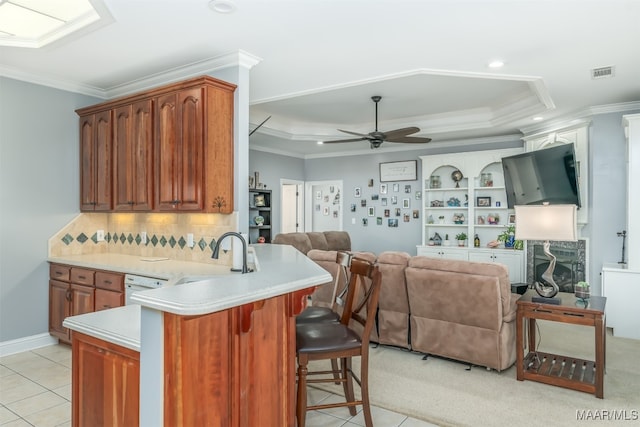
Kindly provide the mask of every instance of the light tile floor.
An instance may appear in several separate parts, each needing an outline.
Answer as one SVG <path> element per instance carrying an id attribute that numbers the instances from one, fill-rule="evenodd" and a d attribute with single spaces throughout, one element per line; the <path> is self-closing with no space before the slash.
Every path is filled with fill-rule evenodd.
<path id="1" fill-rule="evenodd" d="M 71 427 L 71 348 L 65 345 L 55 345 L 0 358 L 0 427 Z M 307 427 L 349 427 L 364 426 L 364 419 L 360 410 L 355 417 L 350 416 L 347 408 L 335 408 L 322 411 L 310 411 L 307 416 Z M 372 418 L 376 427 L 434 427 L 434 425 L 377 407 L 372 407 Z M 309 396 L 310 403 L 338 401 L 342 397 L 316 389 L 310 389 Z"/>

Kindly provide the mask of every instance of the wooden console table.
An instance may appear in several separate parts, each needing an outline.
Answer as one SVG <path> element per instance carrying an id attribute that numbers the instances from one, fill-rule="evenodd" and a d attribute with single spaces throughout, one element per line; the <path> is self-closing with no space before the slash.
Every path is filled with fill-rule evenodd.
<path id="1" fill-rule="evenodd" d="M 561 299 L 561 303 L 557 305 L 532 302 L 531 298 L 537 295 L 535 291 L 529 291 L 517 301 L 516 335 L 517 355 L 517 380 L 522 381 L 526 379 L 594 394 L 599 398 L 603 398 L 605 357 L 605 338 L 606 334 L 605 315 L 606 297 L 591 296 L 586 307 L 579 303 L 573 294 L 560 293 L 556 297 Z M 581 359 L 536 351 L 536 319 L 595 327 L 595 361 Z M 524 355 L 524 320 L 528 318 L 528 355 Z"/>

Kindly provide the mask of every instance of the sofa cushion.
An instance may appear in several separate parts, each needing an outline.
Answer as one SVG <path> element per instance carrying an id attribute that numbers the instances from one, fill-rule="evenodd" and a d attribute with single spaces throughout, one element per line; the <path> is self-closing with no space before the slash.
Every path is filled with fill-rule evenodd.
<path id="1" fill-rule="evenodd" d="M 275 244 L 279 244 L 290 245 L 294 247 L 302 253 L 307 254 L 312 248 L 311 242 L 309 238 L 306 233 L 285 233 L 276 235 L 272 242 Z"/>
<path id="2" fill-rule="evenodd" d="M 405 252 L 386 251 L 379 254 L 377 258 L 377 263 L 382 279 L 380 294 L 378 316 L 378 323 L 379 343 L 409 348 L 409 304 L 406 290 L 405 269 L 411 256 Z"/>
<path id="3" fill-rule="evenodd" d="M 330 248 L 325 237 L 324 233 L 320 232 L 306 232 L 307 236 L 308 236 L 311 243 L 311 248 L 321 250 L 330 250 L 328 249 L 335 250 L 332 248 Z"/>
<path id="4" fill-rule="evenodd" d="M 327 243 L 330 250 L 334 250 L 351 251 L 351 242 L 349 233 L 344 231 L 326 231 L 322 234 L 324 234 Z"/>

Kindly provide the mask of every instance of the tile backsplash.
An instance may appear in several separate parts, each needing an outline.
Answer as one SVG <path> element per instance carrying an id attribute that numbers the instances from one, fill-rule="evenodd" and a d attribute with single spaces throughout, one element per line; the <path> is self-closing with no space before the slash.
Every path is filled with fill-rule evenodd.
<path id="1" fill-rule="evenodd" d="M 237 212 L 229 215 L 215 214 L 131 213 L 82 213 L 49 240 L 49 256 L 104 253 L 119 253 L 136 256 L 167 257 L 178 260 L 201 262 L 210 261 L 213 248 L 219 236 L 228 231 L 237 231 Z M 190 248 L 187 244 L 188 233 L 193 234 L 194 246 Z M 98 230 L 104 230 L 104 241 L 98 241 Z M 146 233 L 147 241 L 143 244 L 143 233 Z"/>

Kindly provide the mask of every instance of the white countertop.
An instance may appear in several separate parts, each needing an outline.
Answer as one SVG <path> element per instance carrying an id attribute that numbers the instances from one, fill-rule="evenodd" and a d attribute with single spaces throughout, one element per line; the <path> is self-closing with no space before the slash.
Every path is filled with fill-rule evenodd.
<path id="1" fill-rule="evenodd" d="M 101 311 L 68 317 L 63 322 L 63 326 L 78 332 L 86 334 L 136 351 L 140 351 L 140 305 L 133 304 Z"/>
<path id="2" fill-rule="evenodd" d="M 290 245 L 253 245 L 260 267 L 259 271 L 246 274 L 235 273 L 177 286 L 170 286 L 136 293 L 131 299 L 143 306 L 180 315 L 200 315 L 224 310 L 229 308 L 295 291 L 331 281 L 331 274 Z"/>
<path id="3" fill-rule="evenodd" d="M 211 263 L 172 260 L 172 259 L 157 261 L 144 261 L 149 257 L 136 256 L 113 253 L 105 253 L 103 254 L 69 255 L 48 258 L 48 262 L 71 265 L 87 268 L 112 271 L 168 280 L 174 282 L 185 276 L 225 275 L 230 273 L 228 266 Z"/>
<path id="4" fill-rule="evenodd" d="M 137 292 L 132 296 L 132 300 L 146 308 L 182 315 L 198 315 L 216 312 L 255 301 L 277 296 L 331 281 L 331 275 L 324 269 L 291 246 L 266 244 L 252 246 L 260 266 L 259 271 L 245 274 L 235 273 L 228 274 L 229 267 L 225 267 L 224 274 L 197 282 Z M 140 305 L 130 305 L 66 318 L 62 325 L 70 329 L 139 351 L 140 345 Z M 138 270 L 140 261 L 132 256 L 107 254 L 52 258 L 48 261 L 121 272 L 151 275 L 150 270 Z M 185 269 L 185 264 L 189 265 L 198 263 L 190 263 L 161 261 L 148 263 L 154 266 L 144 268 L 155 269 L 158 264 L 157 272 L 162 275 L 153 277 L 172 279 L 182 275 L 190 276 L 208 274 L 204 271 L 216 271 L 220 274 L 220 266 L 209 266 L 216 268 L 209 270 L 205 267 L 197 266 L 195 270 Z M 169 270 L 172 265 L 176 267 L 175 271 Z"/>

